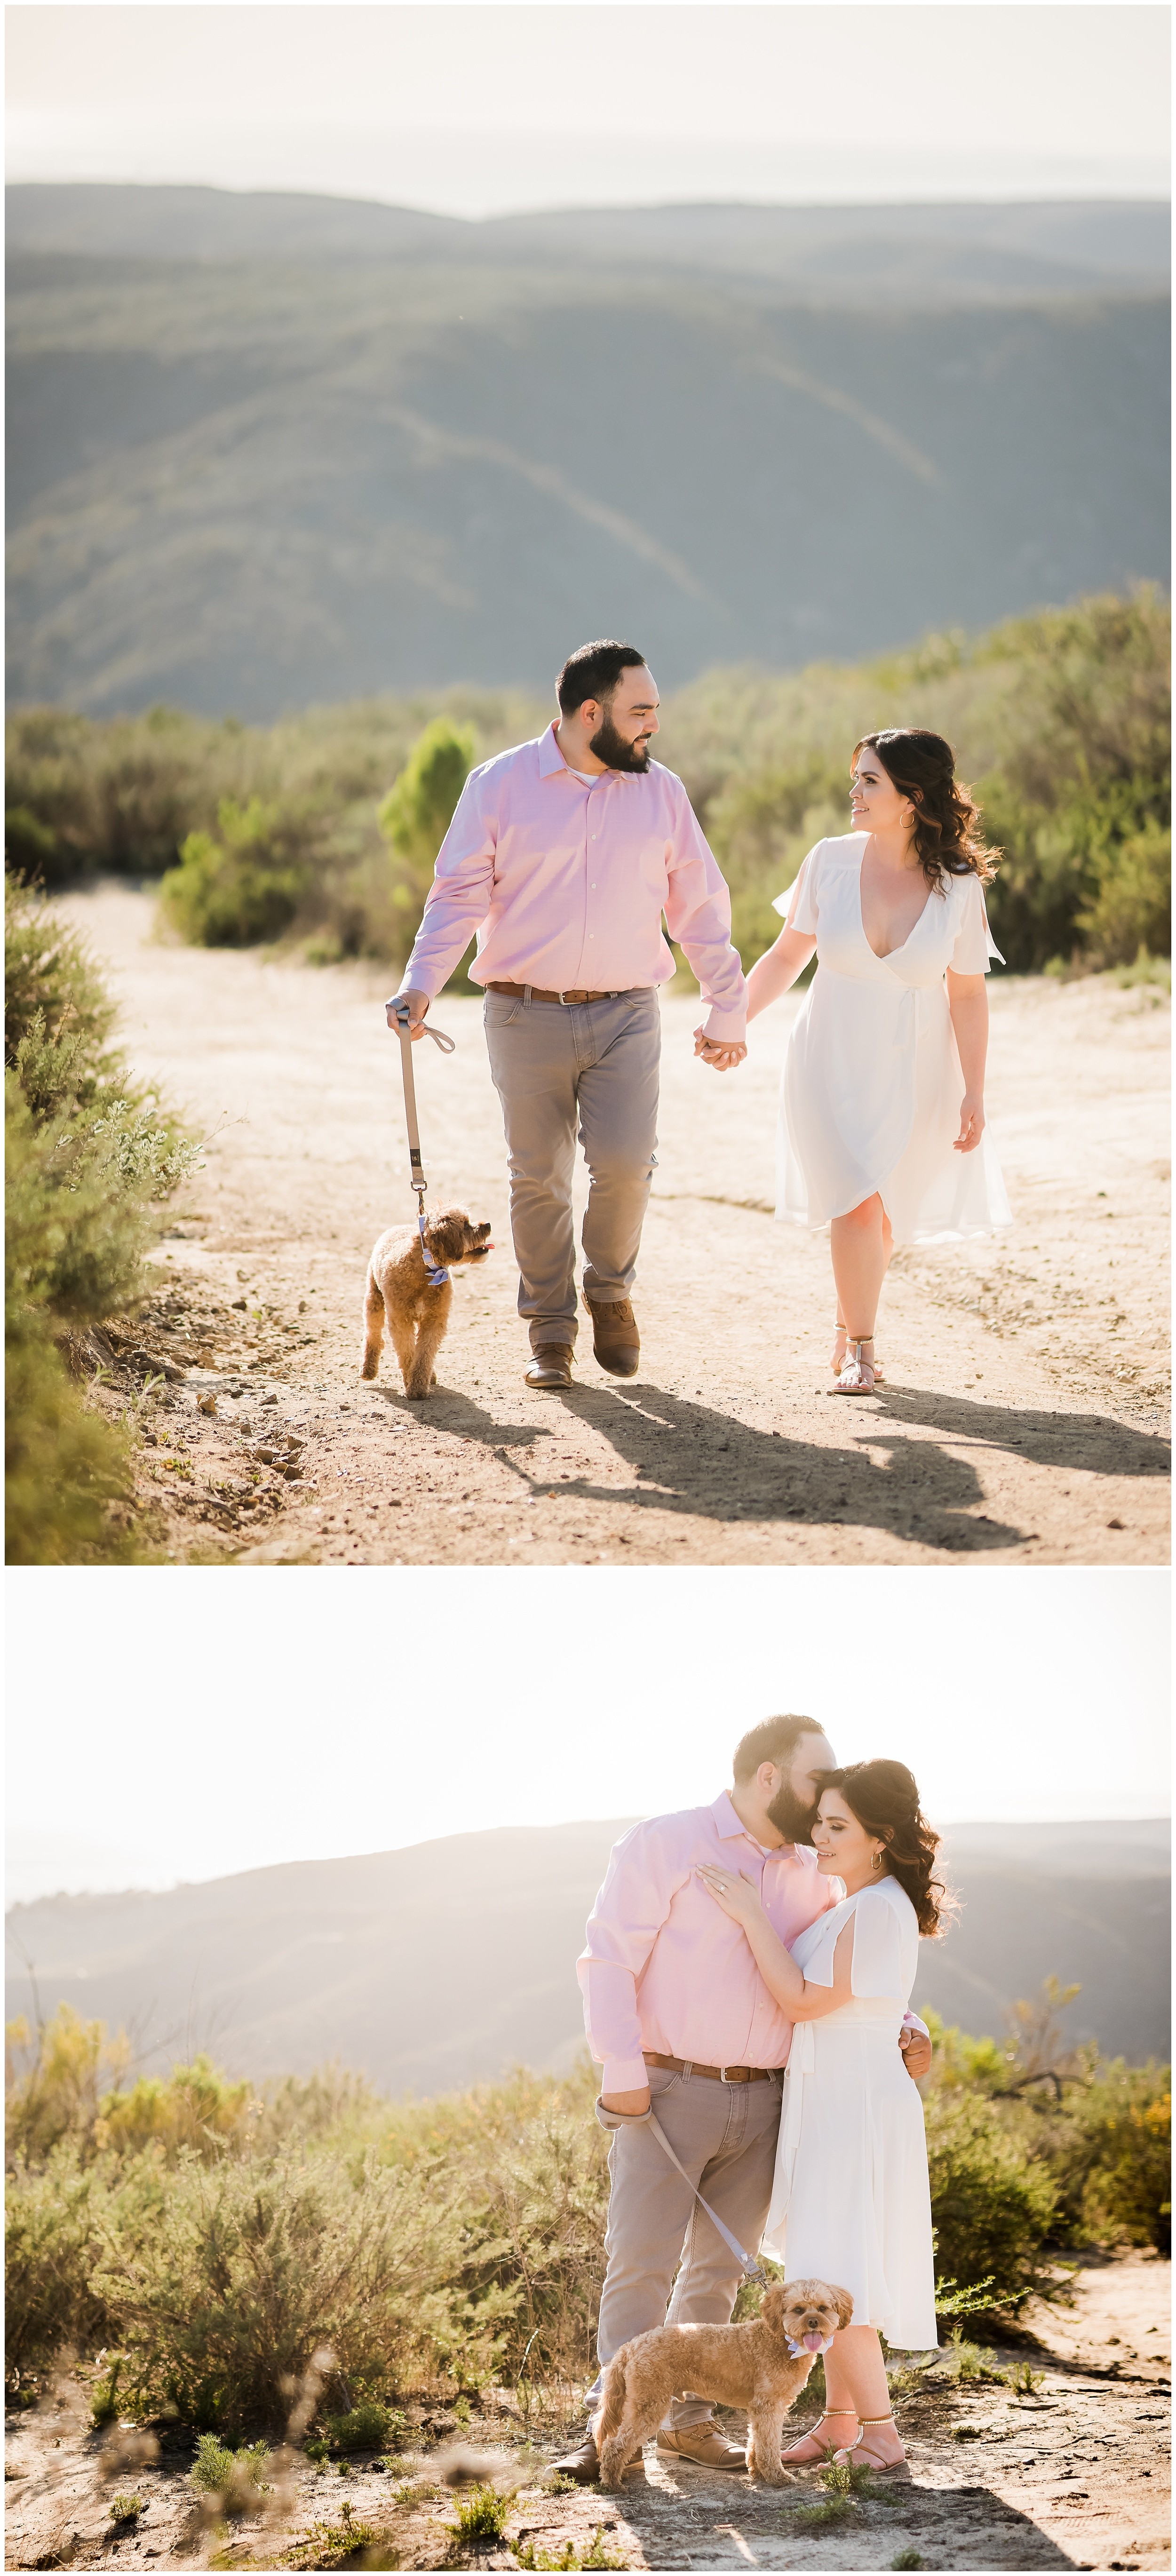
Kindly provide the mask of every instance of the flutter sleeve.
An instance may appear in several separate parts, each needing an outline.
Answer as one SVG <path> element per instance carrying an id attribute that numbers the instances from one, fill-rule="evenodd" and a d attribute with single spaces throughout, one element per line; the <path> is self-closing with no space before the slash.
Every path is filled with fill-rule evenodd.
<path id="1" fill-rule="evenodd" d="M 803 935 L 815 937 L 818 931 L 817 883 L 819 855 L 822 844 L 818 843 L 806 856 L 792 885 L 773 901 L 773 908 L 785 918 L 786 927 Z"/>
<path id="2" fill-rule="evenodd" d="M 915 1917 L 907 1899 L 904 1910 L 910 1917 L 909 1928 L 888 1894 L 880 1888 L 863 1890 L 855 1908 L 851 1991 L 856 1998 L 900 1999 L 905 2006 L 913 1985 L 918 1953 Z"/>
<path id="3" fill-rule="evenodd" d="M 991 959 L 1001 964 L 1005 962 L 991 935 L 981 882 L 974 874 L 957 881 L 963 893 L 956 939 L 949 963 L 951 970 L 959 974 L 988 974 Z"/>

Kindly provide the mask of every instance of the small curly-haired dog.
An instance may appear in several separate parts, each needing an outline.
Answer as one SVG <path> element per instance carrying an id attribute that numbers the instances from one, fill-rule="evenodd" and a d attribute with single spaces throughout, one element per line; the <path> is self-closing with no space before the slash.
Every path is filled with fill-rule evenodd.
<path id="1" fill-rule="evenodd" d="M 854 2302 L 845 2289 L 815 2279 L 768 2287 L 756 2318 L 738 2325 L 668 2325 L 631 2339 L 608 2364 L 601 2403 L 592 2428 L 600 2463 L 600 2483 L 606 2489 L 619 2489 L 629 2463 L 660 2425 L 673 2398 L 687 2394 L 745 2407 L 748 2413 L 747 2468 L 770 2486 L 794 2482 L 793 2473 L 780 2464 L 783 2418 L 809 2376 L 815 2360 L 833 2334 L 851 2322 Z"/>
<path id="2" fill-rule="evenodd" d="M 385 1321 L 398 1357 L 408 1397 L 426 1399 L 435 1380 L 435 1360 L 447 1329 L 454 1295 L 451 1283 L 433 1287 L 427 1277 L 418 1227 L 403 1225 L 387 1229 L 374 1246 L 367 1277 L 364 1311 L 365 1334 L 361 1376 L 372 1381 L 378 1374 Z M 433 1264 L 451 1270 L 478 1263 L 492 1250 L 490 1222 L 475 1225 L 464 1211 L 451 1207 L 425 1223 L 425 1238 Z"/>

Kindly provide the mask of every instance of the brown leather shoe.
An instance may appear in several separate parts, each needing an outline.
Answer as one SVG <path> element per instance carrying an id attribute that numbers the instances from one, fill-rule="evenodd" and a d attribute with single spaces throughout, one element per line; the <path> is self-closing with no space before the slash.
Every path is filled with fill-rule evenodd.
<path id="1" fill-rule="evenodd" d="M 591 2430 L 589 2430 L 583 2443 L 574 2451 L 555 2461 L 552 2465 L 555 2472 L 582 2485 L 591 2485 L 599 2482 L 600 2464 Z"/>
<path id="2" fill-rule="evenodd" d="M 710 2419 L 677 2430 L 661 2429 L 657 2437 L 658 2456 L 674 2457 L 709 2469 L 746 2470 L 745 2450 L 725 2438 Z"/>
<path id="3" fill-rule="evenodd" d="M 594 1303 L 585 1294 L 584 1303 L 592 1319 L 594 1355 L 599 1365 L 610 1373 L 622 1377 L 631 1377 L 638 1372 L 641 1340 L 630 1300 Z"/>
<path id="4" fill-rule="evenodd" d="M 746 2468 L 746 2455 L 737 2442 L 729 2442 L 716 2425 L 704 2420 L 702 2424 L 683 2424 L 679 2432 L 667 2432 L 662 2426 L 655 2444 L 665 2460 L 691 2460 L 695 2468 Z"/>
<path id="5" fill-rule="evenodd" d="M 571 1387 L 572 1381 L 573 1347 L 563 1344 L 543 1344 L 535 1349 L 525 1373 L 525 1383 L 533 1389 L 541 1391 Z"/>

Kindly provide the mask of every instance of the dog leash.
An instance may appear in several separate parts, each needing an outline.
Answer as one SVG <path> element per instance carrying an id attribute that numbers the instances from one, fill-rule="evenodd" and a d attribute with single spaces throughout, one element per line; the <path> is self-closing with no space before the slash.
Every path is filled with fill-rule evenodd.
<path id="1" fill-rule="evenodd" d="M 423 1170 L 417 1113 L 408 1004 L 395 1003 L 394 1007 L 400 1041 L 406 1123 L 410 1154 L 410 1184 L 418 1196 L 418 1225 L 426 1276 L 429 1285 L 436 1288 L 449 1283 L 450 1271 L 433 1263 L 426 1243 L 424 1201 L 427 1185 Z M 456 1040 L 425 1022 L 423 1033 L 433 1039 L 444 1054 L 453 1053 Z"/>
<path id="2" fill-rule="evenodd" d="M 703 2208 L 729 2249 L 737 2259 L 746 2277 L 764 2288 L 768 2287 L 768 2276 L 760 2262 L 749 2256 L 690 2179 L 671 2146 L 652 2109 L 646 2116 L 648 2124 L 670 2161 L 686 2181 L 694 2197 Z"/>

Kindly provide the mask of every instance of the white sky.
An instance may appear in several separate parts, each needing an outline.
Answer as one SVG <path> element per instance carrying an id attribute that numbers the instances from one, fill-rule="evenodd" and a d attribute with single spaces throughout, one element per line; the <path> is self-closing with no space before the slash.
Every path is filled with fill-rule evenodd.
<path id="1" fill-rule="evenodd" d="M 910 1763 L 934 1821 L 1138 1818 L 1168 1814 L 1168 1578 L 1157 1571 L 974 1569 L 452 1570 L 173 1569 L 134 1572 L 35 1570 L 9 1572 L 9 1901 L 65 1887 L 170 1886 L 281 1861 L 393 1848 L 458 1832 L 655 1811 L 710 1800 L 729 1779 L 729 1753 L 744 1728 L 777 1709 L 813 1713 L 844 1760 L 885 1753 Z M 70 1645 L 46 1654 L 49 1623 Z"/>
<path id="2" fill-rule="evenodd" d="M 823 0 L 816 7 L 681 0 L 629 7 L 624 0 L 534 0 L 534 5 L 287 5 L 51 5 L 8 8 L 9 178 L 199 183 L 366 197 L 467 216 L 539 206 L 734 197 L 778 202 L 1161 193 L 1167 188 L 1169 12 L 1166 6 L 930 0 L 914 6 Z"/>

